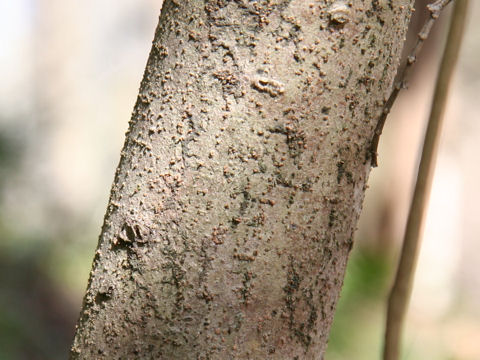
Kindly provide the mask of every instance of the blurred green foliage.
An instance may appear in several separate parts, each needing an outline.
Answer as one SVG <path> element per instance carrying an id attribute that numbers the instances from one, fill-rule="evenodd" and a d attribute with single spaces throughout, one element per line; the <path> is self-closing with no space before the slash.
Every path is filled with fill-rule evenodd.
<path id="1" fill-rule="evenodd" d="M 32 234 L 25 230 L 20 220 L 9 221 L 8 210 L 4 202 L 9 190 L 8 184 L 14 183 L 22 173 L 22 165 L 26 140 L 15 127 L 1 126 L 0 131 L 0 360 L 22 360 L 65 359 L 72 339 L 77 311 L 70 306 L 71 302 L 65 297 L 64 290 L 65 284 L 54 281 L 48 270 L 54 248 L 59 242 L 40 233 Z"/>
<path id="2" fill-rule="evenodd" d="M 74 327 L 74 314 L 59 285 L 53 282 L 45 270 L 45 262 L 49 249 L 40 245 L 49 243 L 38 239 L 23 239 L 17 243 L 29 243 L 31 247 L 12 252 L 13 247 L 8 248 L 3 245 L 0 250 L 0 359 L 4 360 L 15 359 L 33 360 L 38 359 L 66 359 Z M 10 244 L 15 243 L 15 238 L 2 227 L 1 232 L 3 241 L 7 237 Z"/>
<path id="3" fill-rule="evenodd" d="M 325 358 L 329 360 L 368 360 L 380 358 L 383 330 L 385 299 L 388 291 L 392 265 L 390 259 L 386 254 L 356 247 L 352 253 L 347 269 L 343 287 L 332 327 L 328 348 Z"/>

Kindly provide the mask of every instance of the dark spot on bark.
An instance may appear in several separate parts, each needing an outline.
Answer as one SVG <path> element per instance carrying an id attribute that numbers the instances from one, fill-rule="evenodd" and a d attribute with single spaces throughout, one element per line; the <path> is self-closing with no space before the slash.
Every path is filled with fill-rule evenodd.
<path id="1" fill-rule="evenodd" d="M 346 174 L 347 181 L 349 184 L 353 184 L 354 183 L 353 179 L 353 175 L 350 171 L 346 171 L 345 176 Z"/>
<path id="2" fill-rule="evenodd" d="M 289 269 L 287 273 L 287 283 L 283 289 L 285 293 L 285 301 L 287 310 L 289 314 L 289 326 L 291 330 L 295 333 L 294 324 L 294 316 L 296 305 L 296 299 L 295 294 L 298 290 L 301 282 L 301 279 L 295 267 L 293 258 L 291 258 L 290 261 Z"/>
<path id="3" fill-rule="evenodd" d="M 131 242 L 127 240 L 120 236 L 115 239 L 116 240 L 112 243 L 111 248 L 113 250 L 124 250 L 128 251 L 131 250 L 132 244 Z"/>
<path id="4" fill-rule="evenodd" d="M 136 235 L 134 229 L 130 226 L 126 224 L 124 225 L 124 229 L 129 241 L 134 242 L 136 237 Z"/>
<path id="5" fill-rule="evenodd" d="M 337 183 L 340 184 L 342 178 L 345 172 L 345 168 L 344 165 L 345 165 L 343 161 L 341 161 L 337 163 Z"/>
<path id="6" fill-rule="evenodd" d="M 310 192 L 312 191 L 312 187 L 313 185 L 311 180 L 309 179 L 307 179 L 307 181 L 301 185 L 301 190 L 304 192 Z"/>
<path id="7" fill-rule="evenodd" d="M 255 275 L 248 271 L 247 271 L 243 273 L 244 277 L 242 281 L 242 288 L 240 289 L 240 293 L 242 300 L 245 305 L 248 305 L 250 301 L 251 295 L 251 289 L 252 285 L 251 282 L 255 277 Z"/>
<path id="8" fill-rule="evenodd" d="M 352 250 L 354 242 L 353 243 L 353 239 L 351 236 L 346 242 L 349 253 Z"/>
<path id="9" fill-rule="evenodd" d="M 298 328 L 294 330 L 294 332 L 296 336 L 305 347 L 307 347 L 310 345 L 311 341 L 312 340 L 310 335 L 306 334 L 302 331 L 304 327 L 304 324 L 301 324 L 299 330 Z"/>
<path id="10" fill-rule="evenodd" d="M 329 227 L 333 227 L 334 224 L 336 219 L 335 210 L 332 209 L 329 214 L 329 221 L 328 225 Z"/>
<path id="11" fill-rule="evenodd" d="M 241 218 L 237 217 L 233 217 L 231 220 L 232 226 L 234 228 L 238 226 L 238 224 L 242 223 L 241 222 Z"/>
<path id="12" fill-rule="evenodd" d="M 95 303 L 99 305 L 111 299 L 111 298 L 113 294 L 113 287 L 107 287 L 109 288 L 99 290 L 95 297 Z"/>

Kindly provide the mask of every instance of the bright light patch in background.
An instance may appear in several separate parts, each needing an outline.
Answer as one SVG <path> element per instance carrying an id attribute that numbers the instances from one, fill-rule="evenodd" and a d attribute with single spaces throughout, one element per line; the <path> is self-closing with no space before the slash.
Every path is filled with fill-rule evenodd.
<path id="1" fill-rule="evenodd" d="M 29 81 L 31 73 L 31 66 L 29 59 L 31 55 L 31 35 L 33 14 L 34 8 L 31 0 L 16 0 L 12 1 L 0 1 L 0 108 L 2 112 L 0 118 L 0 124 L 8 119 L 12 109 L 28 105 L 31 88 Z"/>
<path id="2" fill-rule="evenodd" d="M 0 46 L 0 60 L 7 54 L 11 52 L 19 45 L 19 40 L 25 39 L 32 26 L 33 8 L 32 0 L 16 0 L 14 1 L 4 1 L 0 2 L 0 42 L 3 46 Z"/>
<path id="3" fill-rule="evenodd" d="M 459 168 L 453 159 L 442 154 L 437 164 L 433 181 L 431 194 L 426 216 L 423 238 L 411 303 L 412 311 L 435 321 L 445 315 L 451 305 L 454 295 L 455 286 L 454 281 L 460 257 L 461 228 L 460 223 L 462 209 L 461 204 L 462 181 Z"/>

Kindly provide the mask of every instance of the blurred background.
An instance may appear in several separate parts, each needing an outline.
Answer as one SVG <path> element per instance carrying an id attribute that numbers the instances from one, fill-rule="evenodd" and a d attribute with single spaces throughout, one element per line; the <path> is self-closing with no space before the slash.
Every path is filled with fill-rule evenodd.
<path id="1" fill-rule="evenodd" d="M 14 0 L 0 1 L 0 359 L 66 359 L 102 222 L 114 173 L 149 51 L 162 0 Z M 473 20 L 480 17 L 480 2 L 472 1 L 468 27 L 450 97 L 410 310 L 404 348 L 404 359 L 479 360 L 480 356 L 480 253 L 478 207 L 480 200 L 478 158 L 480 154 L 480 108 L 477 98 L 480 90 L 480 25 Z M 380 358 L 386 298 L 391 282 L 406 219 L 418 158 L 419 147 L 428 115 L 435 75 L 443 45 L 448 15 L 446 11 L 435 26 L 409 82 L 409 89 L 401 94 L 386 125 L 379 149 L 379 167 L 372 171 L 363 212 L 326 356 L 326 360 L 375 359 Z M 426 0 L 419 0 L 409 39 L 410 43 L 423 22 Z"/>

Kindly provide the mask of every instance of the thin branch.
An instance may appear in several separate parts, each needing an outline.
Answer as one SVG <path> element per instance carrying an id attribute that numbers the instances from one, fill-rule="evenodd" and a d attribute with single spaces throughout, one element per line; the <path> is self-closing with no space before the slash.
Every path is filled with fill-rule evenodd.
<path id="1" fill-rule="evenodd" d="M 407 58 L 407 61 L 400 73 L 399 77 L 400 81 L 395 84 L 390 95 L 385 103 L 374 133 L 369 153 L 372 167 L 378 166 L 377 156 L 377 152 L 380 136 L 382 133 L 385 122 L 388 115 L 401 89 L 405 87 L 405 83 L 413 64 L 414 64 L 425 40 L 427 39 L 435 21 L 439 16 L 441 12 L 452 0 L 438 0 L 426 6 L 429 11 L 429 16 L 421 30 L 418 34 L 416 42 L 410 54 Z"/>
<path id="2" fill-rule="evenodd" d="M 425 210 L 429 195 L 433 176 L 434 166 L 444 111 L 446 104 L 449 86 L 458 56 L 460 45 L 463 35 L 468 4 L 468 0 L 456 0 L 451 19 L 449 31 L 440 67 L 438 73 L 434 96 L 429 120 L 425 137 L 415 190 L 409 213 L 400 259 L 394 284 L 389 297 L 384 348 L 384 360 L 397 360 L 399 357 L 400 339 L 406 311 L 408 306 L 419 249 L 419 241 Z"/>

